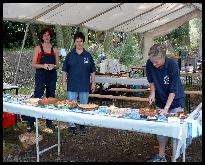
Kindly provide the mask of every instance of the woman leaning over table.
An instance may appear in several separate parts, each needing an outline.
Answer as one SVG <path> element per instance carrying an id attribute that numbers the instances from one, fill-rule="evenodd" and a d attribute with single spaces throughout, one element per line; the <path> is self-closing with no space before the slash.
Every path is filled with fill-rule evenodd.
<path id="1" fill-rule="evenodd" d="M 162 115 L 169 113 L 174 113 L 184 111 L 185 100 L 185 96 L 183 87 L 180 78 L 180 72 L 176 62 L 166 56 L 166 49 L 164 45 L 160 44 L 154 44 L 150 49 L 148 55 L 149 55 L 149 59 L 147 60 L 146 67 L 146 71 L 147 79 L 150 84 L 151 93 L 149 97 L 149 102 L 151 105 L 154 101 L 155 103 L 159 114 Z M 165 147 L 168 141 L 168 137 L 164 136 L 157 135 L 157 139 L 159 144 L 159 154 L 155 155 L 153 159 L 149 160 L 149 162 L 165 162 L 167 161 L 165 157 Z"/>

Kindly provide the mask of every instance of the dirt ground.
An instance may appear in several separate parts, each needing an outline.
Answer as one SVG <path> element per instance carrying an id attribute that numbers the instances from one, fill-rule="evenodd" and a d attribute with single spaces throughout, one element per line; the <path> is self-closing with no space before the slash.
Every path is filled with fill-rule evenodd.
<path id="1" fill-rule="evenodd" d="M 129 131 L 119 130 L 89 126 L 86 127 L 88 131 L 86 135 L 82 136 L 81 134 L 76 135 L 72 135 L 67 131 L 67 123 L 61 122 L 61 153 L 59 158 L 57 155 L 57 147 L 54 148 L 44 153 L 40 157 L 40 161 L 45 162 L 49 161 L 50 162 L 144 162 L 148 160 L 155 154 L 158 152 L 158 145 L 156 137 L 154 135 Z M 3 162 L 36 162 L 36 144 L 32 145 L 27 148 L 23 147 L 23 146 L 19 140 L 18 136 L 26 132 L 26 123 L 20 121 L 15 129 L 12 128 L 4 129 L 3 134 Z M 202 136 L 197 138 L 193 139 L 192 144 L 187 148 L 186 153 L 186 162 L 202 162 Z M 57 130 L 53 133 L 42 132 L 45 128 L 45 120 L 40 120 L 40 124 L 39 129 L 41 135 L 43 135 L 43 139 L 40 143 L 40 150 L 42 150 L 53 145 L 57 142 Z M 171 161 L 172 149 L 171 141 L 170 140 L 166 148 L 166 157 L 168 161 Z M 200 103 L 200 99 L 195 98 L 196 102 L 192 100 L 191 106 L 193 110 L 195 106 L 194 104 Z M 128 103 L 123 106 L 131 106 L 127 104 L 130 104 L 134 107 L 133 103 Z M 178 161 L 182 161 L 182 156 L 176 160 Z"/>

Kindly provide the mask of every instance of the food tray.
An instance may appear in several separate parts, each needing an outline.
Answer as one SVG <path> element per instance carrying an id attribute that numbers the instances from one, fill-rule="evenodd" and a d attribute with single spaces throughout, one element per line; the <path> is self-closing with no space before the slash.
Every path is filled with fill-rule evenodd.
<path id="1" fill-rule="evenodd" d="M 23 102 L 27 104 L 36 105 L 38 105 L 38 101 L 42 99 L 36 98 L 29 98 L 23 101 Z"/>
<path id="2" fill-rule="evenodd" d="M 89 111 L 96 110 L 100 107 L 96 104 L 78 104 L 78 108 L 82 110 Z"/>
<path id="3" fill-rule="evenodd" d="M 63 100 L 65 101 L 59 101 L 53 105 L 56 107 L 59 108 L 76 108 L 77 106 L 77 102 L 75 101 Z"/>

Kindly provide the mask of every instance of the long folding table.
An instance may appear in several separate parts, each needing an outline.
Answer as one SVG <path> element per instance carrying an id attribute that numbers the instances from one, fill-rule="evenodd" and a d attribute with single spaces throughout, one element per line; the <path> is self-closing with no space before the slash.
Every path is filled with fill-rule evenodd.
<path id="1" fill-rule="evenodd" d="M 185 161 L 186 140 L 187 136 L 188 126 L 187 122 L 179 123 L 174 123 L 151 121 L 141 120 L 137 120 L 129 118 L 125 118 L 113 115 L 102 113 L 99 109 L 94 111 L 83 111 L 77 108 L 73 109 L 59 109 L 52 106 L 43 107 L 21 104 L 17 102 L 3 101 L 3 111 L 6 112 L 34 117 L 36 118 L 36 146 L 37 162 L 39 162 L 39 155 L 48 150 L 54 147 L 58 147 L 58 157 L 60 154 L 60 131 L 59 124 L 60 121 L 65 122 L 73 122 L 79 124 L 109 128 L 134 131 L 138 132 L 147 133 L 166 136 L 173 138 L 173 152 L 172 161 L 176 161 L 179 149 L 182 149 L 183 153 L 183 161 Z M 48 148 L 41 151 L 39 149 L 39 143 L 38 139 L 39 135 L 38 128 L 38 119 L 47 119 L 54 120 L 58 121 L 58 143 Z M 201 103 L 197 108 L 197 110 L 201 109 Z"/>

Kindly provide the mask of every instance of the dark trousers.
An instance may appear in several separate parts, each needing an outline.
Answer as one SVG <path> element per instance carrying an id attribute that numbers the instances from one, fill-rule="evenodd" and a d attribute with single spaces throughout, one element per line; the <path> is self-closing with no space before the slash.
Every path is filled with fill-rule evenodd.
<path id="1" fill-rule="evenodd" d="M 46 98 L 51 97 L 55 97 L 55 93 L 56 87 L 57 76 L 56 72 L 52 74 L 51 73 L 41 72 L 40 73 L 36 73 L 35 78 L 35 85 L 34 98 L 41 98 L 44 94 L 45 88 L 46 90 Z M 35 118 L 33 117 L 28 117 L 27 116 L 28 126 L 34 126 Z M 46 125 L 47 127 L 51 127 L 52 125 L 52 120 L 50 120 L 46 119 Z"/>

